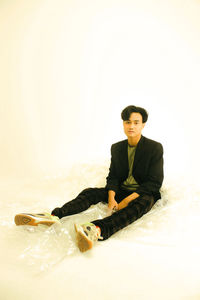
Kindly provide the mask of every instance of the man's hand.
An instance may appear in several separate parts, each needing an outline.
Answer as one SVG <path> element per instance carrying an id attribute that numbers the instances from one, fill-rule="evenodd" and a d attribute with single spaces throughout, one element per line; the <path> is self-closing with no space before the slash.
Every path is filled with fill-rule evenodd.
<path id="1" fill-rule="evenodd" d="M 118 204 L 115 199 L 115 192 L 111 190 L 109 190 L 108 193 L 108 208 L 112 210 L 118 210 Z"/>
<path id="2" fill-rule="evenodd" d="M 114 210 L 118 210 L 118 204 L 114 198 L 113 199 L 109 199 L 108 204 L 109 209 Z"/>

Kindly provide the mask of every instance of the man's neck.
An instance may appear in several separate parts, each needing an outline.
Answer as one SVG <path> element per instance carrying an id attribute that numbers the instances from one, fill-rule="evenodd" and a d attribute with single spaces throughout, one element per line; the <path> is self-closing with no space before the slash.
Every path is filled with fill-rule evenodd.
<path id="1" fill-rule="evenodd" d="M 140 136 L 132 138 L 128 138 L 128 144 L 131 146 L 137 146 L 138 143 L 141 137 L 141 134 Z"/>

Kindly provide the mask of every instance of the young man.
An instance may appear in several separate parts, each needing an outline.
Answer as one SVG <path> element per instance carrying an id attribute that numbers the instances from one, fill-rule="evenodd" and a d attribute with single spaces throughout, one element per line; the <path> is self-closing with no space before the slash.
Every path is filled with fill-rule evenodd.
<path id="1" fill-rule="evenodd" d="M 60 208 L 55 208 L 49 216 L 42 214 L 37 215 L 21 214 L 15 216 L 15 222 L 18 226 L 26 224 L 33 225 L 43 224 L 50 225 L 54 223 L 56 217 L 60 218 L 78 213 L 87 209 L 93 204 L 100 202 L 107 202 L 108 206 L 113 212 L 111 216 L 99 220 L 95 220 L 91 223 L 81 224 L 75 224 L 78 248 L 83 252 L 92 248 L 94 242 L 98 240 L 106 240 L 114 233 L 135 221 L 150 210 L 154 204 L 161 196 L 159 191 L 163 181 L 163 148 L 161 144 L 142 136 L 142 131 L 148 118 L 146 110 L 140 107 L 132 106 L 128 106 L 122 111 L 121 115 L 123 122 L 124 132 L 127 137 L 127 139 L 111 145 L 111 161 L 106 187 L 104 188 L 89 188 L 82 191 L 75 199 L 68 202 Z"/>

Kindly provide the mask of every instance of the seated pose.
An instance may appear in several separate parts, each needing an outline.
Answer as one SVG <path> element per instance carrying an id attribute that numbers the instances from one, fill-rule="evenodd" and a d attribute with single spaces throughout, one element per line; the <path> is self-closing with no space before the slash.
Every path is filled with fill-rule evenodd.
<path id="1" fill-rule="evenodd" d="M 163 148 L 161 144 L 143 136 L 142 131 L 148 118 L 148 114 L 144 108 L 133 106 L 128 106 L 122 111 L 121 115 L 123 122 L 124 132 L 128 139 L 116 143 L 111 146 L 111 162 L 105 188 L 88 188 L 82 191 L 75 199 L 68 202 L 61 207 L 55 208 L 51 214 L 19 214 L 15 216 L 15 221 L 16 225 L 35 225 L 42 224 L 51 225 L 59 220 L 60 218 L 79 213 L 87 209 L 92 205 L 101 202 L 108 203 L 108 207 L 112 210 L 111 216 L 84 224 L 75 224 L 75 228 L 77 240 L 77 244 L 81 252 L 87 251 L 92 248 L 95 241 L 108 239 L 113 234 L 132 223 L 150 210 L 157 200 L 161 198 L 160 190 L 163 180 Z"/>

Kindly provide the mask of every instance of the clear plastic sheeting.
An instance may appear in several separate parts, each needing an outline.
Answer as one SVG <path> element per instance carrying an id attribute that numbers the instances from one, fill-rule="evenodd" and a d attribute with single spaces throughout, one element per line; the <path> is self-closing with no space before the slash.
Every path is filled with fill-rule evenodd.
<path id="1" fill-rule="evenodd" d="M 18 256 L 18 261 L 22 260 L 21 261 L 31 268 L 31 270 L 37 272 L 46 270 L 50 267 L 58 263 L 67 257 L 79 253 L 79 250 L 76 245 L 76 240 L 75 236 L 74 223 L 82 223 L 102 218 L 109 214 L 109 210 L 105 204 L 99 203 L 100 204 L 91 207 L 85 212 L 71 216 L 62 218 L 60 224 L 55 224 L 49 227 L 44 225 L 32 226 L 24 225 L 26 226 L 19 226 L 13 229 L 13 235 L 16 239 L 15 244 L 20 243 L 22 247 Z"/>
<path id="2" fill-rule="evenodd" d="M 2 181 L 0 186 L 1 196 L 0 208 L 3 213 L 0 215 L 1 239 L 2 242 L 1 251 L 8 259 L 9 264 L 20 266 L 20 268 L 30 269 L 31 273 L 37 273 L 48 270 L 48 269 L 66 258 L 79 253 L 79 249 L 77 248 L 75 238 L 74 223 L 82 223 L 105 217 L 111 213 L 106 204 L 101 203 L 91 207 L 86 211 L 79 214 L 63 218 L 59 225 L 55 224 L 49 227 L 43 225 L 35 226 L 16 226 L 14 222 L 14 216 L 18 213 L 37 213 L 50 211 L 57 206 L 61 206 L 68 201 L 72 199 L 83 189 L 89 186 L 104 186 L 107 169 L 107 164 L 96 165 L 92 164 L 88 164 L 74 165 L 69 171 L 67 176 L 59 174 L 58 176 L 50 177 L 46 177 L 42 179 L 26 180 Z"/>
<path id="3" fill-rule="evenodd" d="M 78 178 L 76 172 L 76 168 L 71 171 L 69 176 L 59 176 L 31 182 L 14 182 L 9 184 L 10 190 L 5 184 L 1 186 L 1 193 L 2 197 L 1 206 L 1 211 L 5 211 L 0 217 L 1 235 L 2 245 L 1 250 L 5 252 L 9 257 L 9 261 L 19 265 L 24 268 L 30 268 L 32 272 L 36 273 L 44 271 L 73 255 L 79 255 L 80 253 L 76 245 L 74 227 L 74 223 L 82 223 L 102 218 L 109 215 L 110 211 L 105 204 L 100 203 L 79 214 L 67 217 L 61 219 L 61 223 L 48 227 L 41 225 L 36 227 L 30 226 L 16 226 L 14 223 L 14 215 L 21 212 L 34 213 L 38 213 L 44 211 L 50 211 L 55 207 L 63 204 L 68 201 L 86 187 L 86 182 L 80 179 L 86 177 L 92 181 L 93 185 L 103 185 L 103 171 L 106 175 L 107 168 L 105 166 L 97 167 L 91 165 L 80 168 L 85 171 L 85 176 Z M 178 183 L 173 180 L 164 182 L 162 190 L 162 199 L 157 202 L 151 211 L 135 222 L 112 236 L 108 241 L 118 240 L 157 246 L 168 247 L 196 247 L 200 249 L 200 242 L 197 237 L 200 226 L 200 191 L 194 186 L 192 187 L 182 180 Z M 95 177 L 95 169 L 98 170 Z M 102 243 L 97 243 L 96 248 L 100 244 Z M 74 188 L 70 190 L 70 185 Z"/>
<path id="4" fill-rule="evenodd" d="M 20 212 L 35 213 L 50 211 L 72 199 L 83 189 L 87 187 L 104 186 L 108 165 L 79 165 L 80 174 L 76 165 L 69 171 L 67 177 L 64 173 L 54 177 L 47 177 L 43 179 L 10 181 L 2 181 L 0 185 L 1 199 L 0 205 L 1 273 L 2 294 L 11 295 L 7 299 L 28 299 L 45 298 L 47 294 L 49 299 L 66 299 L 66 283 L 68 292 L 75 300 L 83 296 L 84 299 L 103 299 L 122 299 L 125 291 L 128 299 L 132 299 L 132 295 L 138 299 L 150 299 L 198 300 L 199 294 L 200 262 L 199 258 L 200 244 L 199 238 L 200 218 L 200 190 L 198 186 L 190 183 L 187 178 L 166 178 L 162 188 L 162 199 L 155 204 L 151 211 L 135 222 L 112 236 L 107 241 L 97 242 L 92 250 L 82 254 L 76 246 L 74 223 L 82 223 L 105 217 L 110 214 L 107 205 L 100 203 L 79 214 L 62 218 L 60 225 L 55 224 L 50 227 L 40 225 L 36 227 L 28 226 L 16 226 L 14 222 L 14 216 Z M 115 282 L 119 282 L 119 271 L 121 275 L 120 284 L 125 288 L 117 287 Z M 101 282 L 101 291 L 96 292 L 99 288 L 99 280 L 95 280 L 99 275 Z M 88 296 L 88 289 L 91 285 L 95 287 Z M 77 281 L 81 288 L 77 291 Z M 10 290 L 10 281 L 14 287 Z M 102 293 L 102 286 L 106 288 Z M 130 283 L 134 281 L 134 287 Z"/>
<path id="5" fill-rule="evenodd" d="M 177 180 L 165 182 L 162 189 L 162 199 L 157 202 L 149 213 L 148 213 L 134 223 L 129 226 L 118 233 L 117 238 L 127 239 L 135 242 L 144 243 L 151 245 L 165 246 L 170 247 L 198 247 L 200 250 L 200 241 L 198 237 L 198 231 L 200 228 L 200 190 L 197 186 L 193 185 L 182 179 L 182 182 Z"/>

